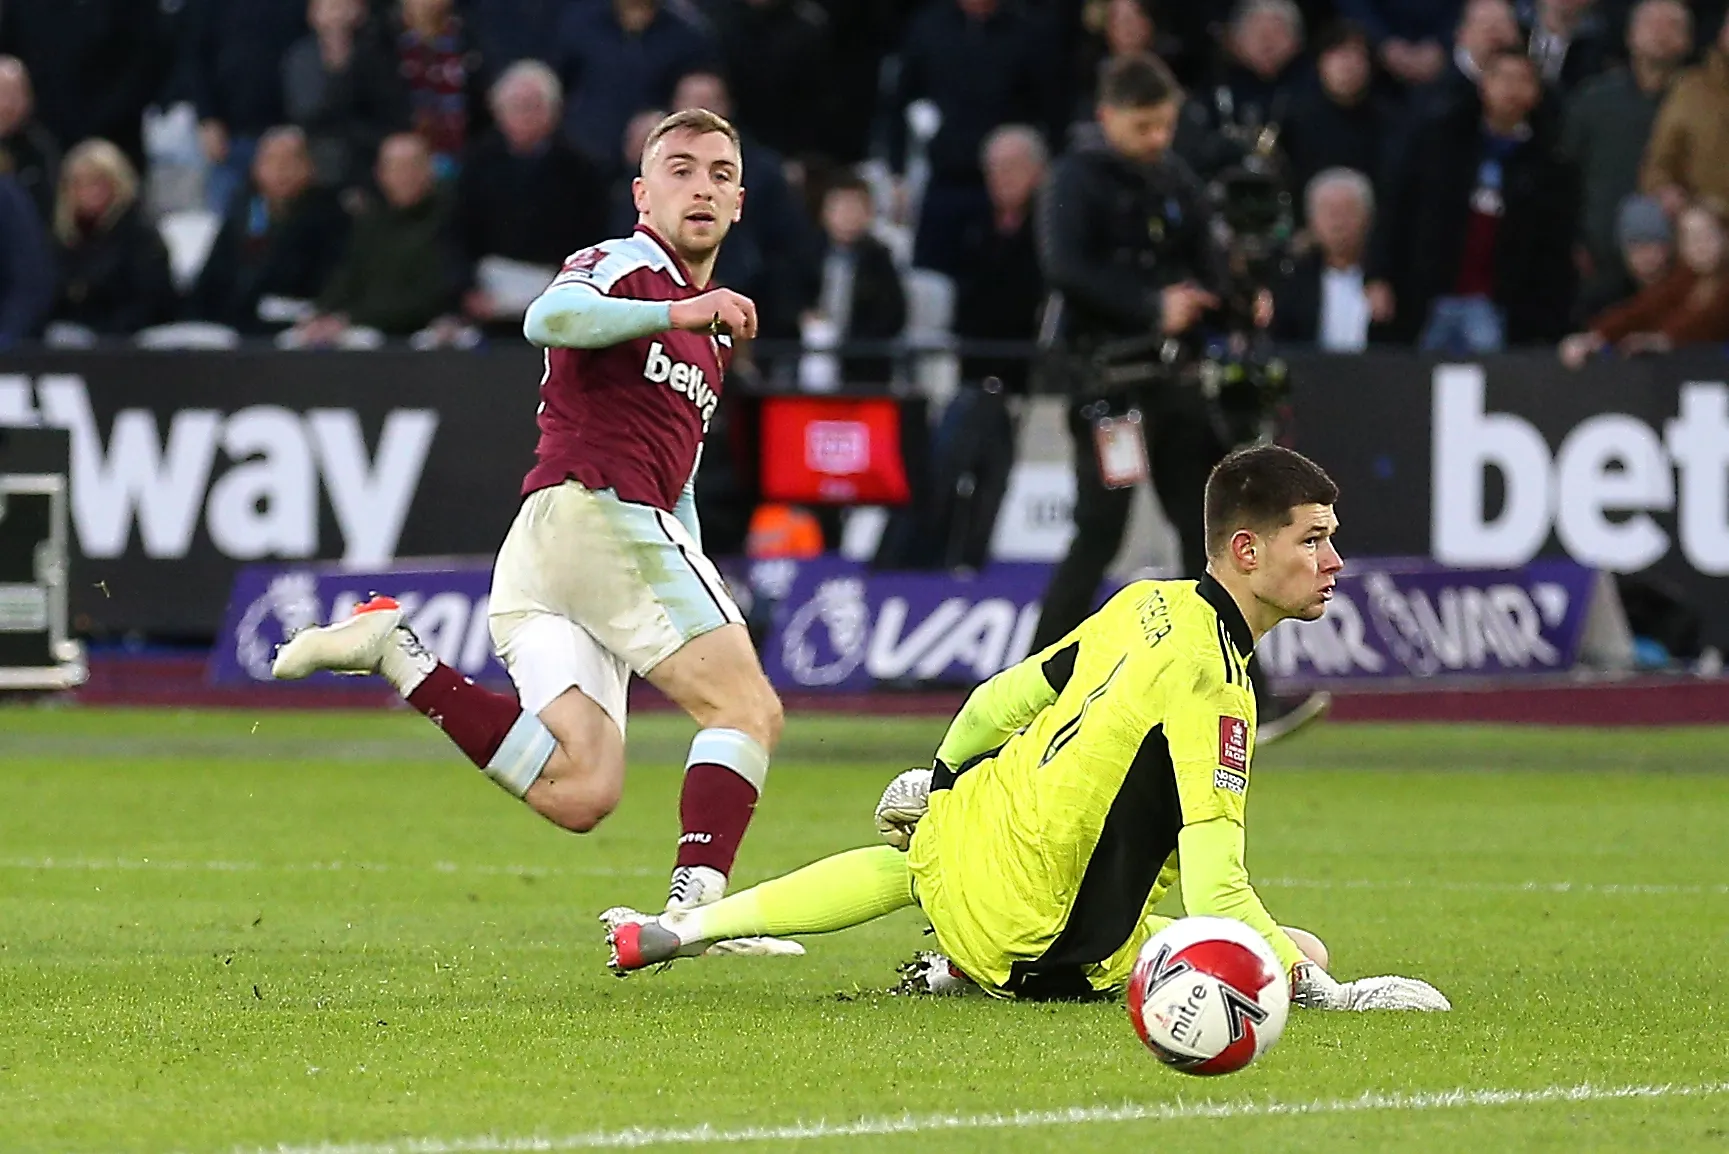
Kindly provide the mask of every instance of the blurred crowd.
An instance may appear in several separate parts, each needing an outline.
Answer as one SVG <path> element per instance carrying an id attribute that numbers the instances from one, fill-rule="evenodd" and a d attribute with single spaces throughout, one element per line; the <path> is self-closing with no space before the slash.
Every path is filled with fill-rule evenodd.
<path id="1" fill-rule="evenodd" d="M 724 248 L 717 278 L 758 300 L 764 335 L 821 348 L 931 333 L 983 341 L 1033 341 L 1045 295 L 1033 211 L 1051 159 L 1089 131 L 1100 64 L 1145 51 L 1167 60 L 1188 92 L 1175 150 L 1206 179 L 1258 146 L 1277 156 L 1299 229 L 1274 286 L 1274 337 L 1343 352 L 1383 343 L 1470 352 L 1549 343 L 1568 361 L 1729 339 L 1729 35 L 1722 0 L 1243 0 L 1234 6 L 1166 0 L 89 0 L 63 4 L 0 0 L 0 347 L 39 339 L 65 346 L 179 331 L 187 341 L 268 338 L 287 348 L 409 339 L 424 347 L 512 337 L 525 307 L 568 252 L 631 228 L 629 184 L 646 130 L 668 111 L 705 106 L 732 118 L 743 132 L 747 211 Z M 807 387 L 886 380 L 895 371 L 885 355 L 848 355 L 844 363 L 806 365 Z M 1025 366 L 1012 358 L 968 357 L 961 375 L 1024 382 Z"/>

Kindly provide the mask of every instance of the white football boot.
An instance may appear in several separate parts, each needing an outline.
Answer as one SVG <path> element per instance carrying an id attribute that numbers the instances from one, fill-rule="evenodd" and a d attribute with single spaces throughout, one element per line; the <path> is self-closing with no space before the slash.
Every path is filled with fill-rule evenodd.
<path id="1" fill-rule="evenodd" d="M 377 673 L 384 654 L 403 618 L 401 607 L 395 599 L 385 596 L 375 596 L 357 607 L 346 621 L 304 629 L 279 646 L 272 664 L 272 676 L 282 680 L 297 680 L 323 670 L 345 675 L 364 675 Z"/>
<path id="2" fill-rule="evenodd" d="M 660 915 L 647 914 L 628 907 L 612 907 L 600 915 L 613 954 L 608 964 L 619 974 L 682 957 L 709 955 L 796 957 L 806 953 L 801 943 L 769 937 L 749 937 L 714 941 L 682 940 L 664 957 L 658 956 L 657 941 L 664 948 L 665 941 L 654 929 L 620 935 L 625 928 L 654 926 L 669 933 L 685 912 L 718 901 L 724 896 L 727 878 L 710 867 L 680 867 L 674 869 L 666 910 Z M 646 953 L 655 955 L 652 960 L 633 964 L 621 964 L 620 959 L 633 957 L 634 941 L 647 941 Z M 627 943 L 620 954 L 621 941 Z"/>

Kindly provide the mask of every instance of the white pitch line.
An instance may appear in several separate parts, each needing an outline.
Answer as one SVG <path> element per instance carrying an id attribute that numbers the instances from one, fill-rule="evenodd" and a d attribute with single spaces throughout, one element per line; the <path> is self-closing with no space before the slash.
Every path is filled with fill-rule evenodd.
<path id="1" fill-rule="evenodd" d="M 41 857 L 37 858 L 0 858 L 0 869 L 96 871 L 351 873 L 382 873 L 544 877 L 658 877 L 664 870 L 599 866 L 563 867 L 511 864 L 467 864 L 442 861 L 425 864 L 335 860 L 326 862 L 279 863 L 220 860 L 196 861 L 144 858 Z M 1259 887 L 1331 890 L 1434 890 L 1446 892 L 1474 892 L 1624 896 L 1684 896 L 1729 895 L 1729 884 L 1672 884 L 1545 882 L 1459 882 L 1442 879 L 1319 879 L 1276 876 L 1253 880 Z"/>
<path id="2" fill-rule="evenodd" d="M 821 1139 L 1130 1122 L 1314 1116 L 1389 1111 L 1405 1111 L 1714 1096 L 1729 1093 L 1729 1083 L 1596 1086 L 1588 1083 L 1531 1090 L 1459 1090 L 1425 1093 L 1367 1093 L 1355 1098 L 1297 1101 L 1184 1102 L 986 1114 L 907 1115 L 840 1122 L 819 1121 L 772 1127 L 723 1128 L 711 1125 L 657 1129 L 635 1128 L 547 1137 L 490 1135 L 465 1138 L 406 1138 L 389 1142 L 274 1146 L 234 1154 L 514 1154 L 593 1149 L 632 1149 L 662 1146 L 808 1141 Z"/>

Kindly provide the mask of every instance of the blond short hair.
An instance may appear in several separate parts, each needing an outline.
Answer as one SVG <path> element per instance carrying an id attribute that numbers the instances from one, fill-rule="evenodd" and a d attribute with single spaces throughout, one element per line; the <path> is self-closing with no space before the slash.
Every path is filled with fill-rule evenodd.
<path id="1" fill-rule="evenodd" d="M 651 130 L 645 140 L 641 160 L 645 170 L 649 158 L 664 138 L 674 132 L 687 131 L 702 135 L 717 133 L 727 136 L 736 150 L 742 150 L 740 134 L 730 121 L 716 113 L 705 109 L 686 109 L 665 117 Z"/>
<path id="2" fill-rule="evenodd" d="M 99 224 L 106 231 L 136 202 L 139 190 L 138 173 L 123 152 L 115 144 L 103 139 L 93 137 L 77 145 L 65 156 L 60 175 L 53 222 L 54 234 L 66 244 L 76 240 L 77 230 L 71 195 L 71 182 L 75 170 L 85 165 L 94 168 L 110 181 L 114 190 L 114 201 Z"/>

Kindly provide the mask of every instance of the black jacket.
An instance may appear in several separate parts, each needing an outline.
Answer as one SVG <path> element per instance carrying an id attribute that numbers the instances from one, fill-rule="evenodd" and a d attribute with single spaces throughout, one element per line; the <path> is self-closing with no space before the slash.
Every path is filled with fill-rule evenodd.
<path id="1" fill-rule="evenodd" d="M 1216 292 L 1224 288 L 1224 263 L 1207 225 L 1211 215 L 1201 183 L 1184 161 L 1170 153 L 1154 166 L 1138 166 L 1114 153 L 1101 141 L 1083 143 L 1057 161 L 1040 199 L 1036 221 L 1040 260 L 1049 289 L 1063 296 L 1064 336 L 1079 346 L 1100 339 L 1147 336 L 1157 333 L 1162 325 L 1161 289 L 1190 279 Z"/>
<path id="2" fill-rule="evenodd" d="M 54 136 L 38 121 L 33 119 L 23 124 L 9 137 L 0 138 L 0 154 L 5 155 L 0 168 L 11 173 L 35 205 L 44 225 L 53 218 L 62 152 Z"/>
<path id="3" fill-rule="evenodd" d="M 60 277 L 59 291 L 48 320 L 81 325 L 103 335 L 128 335 L 172 318 L 176 305 L 168 253 L 160 236 L 135 205 L 120 216 L 110 228 L 70 245 L 56 238 L 55 247 Z"/>
<path id="4" fill-rule="evenodd" d="M 834 83 L 834 34 L 829 15 L 816 0 L 719 0 L 708 6 L 735 104 L 736 120 L 768 147 L 787 156 L 831 151 L 830 128 L 837 103 Z"/>
<path id="5" fill-rule="evenodd" d="M 276 219 L 269 220 L 261 232 L 253 236 L 254 193 L 243 191 L 231 208 L 191 294 L 188 311 L 195 318 L 227 325 L 245 334 L 267 334 L 287 326 L 259 319 L 258 304 L 265 295 L 312 301 L 329 281 L 344 250 L 350 222 L 330 191 L 315 188 L 307 191 Z"/>
<path id="6" fill-rule="evenodd" d="M 456 186 L 455 231 L 469 278 L 475 263 L 488 254 L 545 266 L 559 266 L 569 254 L 608 237 L 606 185 L 600 170 L 572 146 L 554 137 L 539 154 L 526 158 L 512 154 L 502 136 L 495 133 L 486 136 L 466 161 Z"/>
<path id="7" fill-rule="evenodd" d="M 960 274 L 957 278 L 953 333 L 961 339 L 1032 342 L 1036 339 L 1041 311 L 1046 295 L 1044 279 L 1039 267 L 1034 224 L 1031 216 L 1012 232 L 1002 233 L 993 221 L 986 221 L 963 236 Z M 1010 392 L 1025 392 L 1029 364 L 1024 358 L 964 357 L 961 368 L 963 380 L 976 381 L 992 375 L 1002 380 Z"/>
<path id="8" fill-rule="evenodd" d="M 165 78 L 170 55 L 164 36 L 159 4 L 143 0 L 13 0 L 0 6 L 0 52 L 19 56 L 31 74 L 38 118 L 67 149 L 92 136 L 111 140 L 142 168 L 142 117 Z"/>
<path id="9" fill-rule="evenodd" d="M 854 266 L 850 316 L 843 342 L 887 342 L 899 336 L 906 325 L 906 301 L 900 275 L 888 250 L 872 237 L 865 235 L 853 245 Z M 892 378 L 893 360 L 883 357 L 847 357 L 843 365 L 844 377 L 848 384 L 887 384 Z"/>
<path id="10" fill-rule="evenodd" d="M 1376 220 L 1368 264 L 1371 277 L 1389 281 L 1396 295 L 1395 330 L 1405 339 L 1417 335 L 1435 298 L 1452 294 L 1457 281 L 1483 145 L 1480 105 L 1473 99 L 1426 123 L 1411 144 L 1395 177 L 1388 182 Z M 1573 297 L 1574 273 L 1571 252 L 1576 232 L 1578 193 L 1574 169 L 1557 154 L 1553 136 L 1540 122 L 1535 132 L 1503 165 L 1502 190 L 1503 214 L 1496 234 L 1494 300 L 1506 313 L 1506 338 L 1509 345 L 1551 342 L 1565 334 Z"/>
<path id="11" fill-rule="evenodd" d="M 1318 341 L 1320 333 L 1323 261 L 1318 251 L 1310 251 L 1297 258 L 1290 270 L 1273 285 L 1275 308 L 1271 334 L 1275 340 L 1293 344 L 1312 345 Z M 1385 327 L 1371 322 L 1367 335 L 1370 344 L 1378 343 L 1388 337 Z"/>
<path id="12" fill-rule="evenodd" d="M 1290 165 L 1290 190 L 1299 215 L 1307 214 L 1303 197 L 1307 184 L 1318 172 L 1335 167 L 1346 167 L 1363 173 L 1378 185 L 1384 175 L 1387 144 L 1395 129 L 1396 111 L 1377 96 L 1370 95 L 1354 106 L 1346 107 L 1331 100 L 1317 82 L 1307 87 L 1293 99 L 1280 138 Z"/>
<path id="13" fill-rule="evenodd" d="M 194 102 L 200 119 L 220 121 L 233 136 L 254 137 L 285 120 L 280 63 L 286 48 L 307 33 L 304 0 L 249 0 L 245 4 L 226 0 L 195 0 L 188 14 L 179 81 L 186 95 Z"/>
<path id="14" fill-rule="evenodd" d="M 891 165 L 898 171 L 904 169 L 907 142 L 905 108 L 917 99 L 930 99 L 941 112 L 941 125 L 927 148 L 933 182 L 973 184 L 980 182 L 979 149 L 986 135 L 998 125 L 1013 122 L 1030 124 L 1055 139 L 1064 116 L 1060 74 L 1047 56 L 1049 35 L 1043 16 L 1007 3 L 983 21 L 973 21 L 951 0 L 934 0 L 911 20 L 901 52 L 899 78 L 888 127 Z"/>

